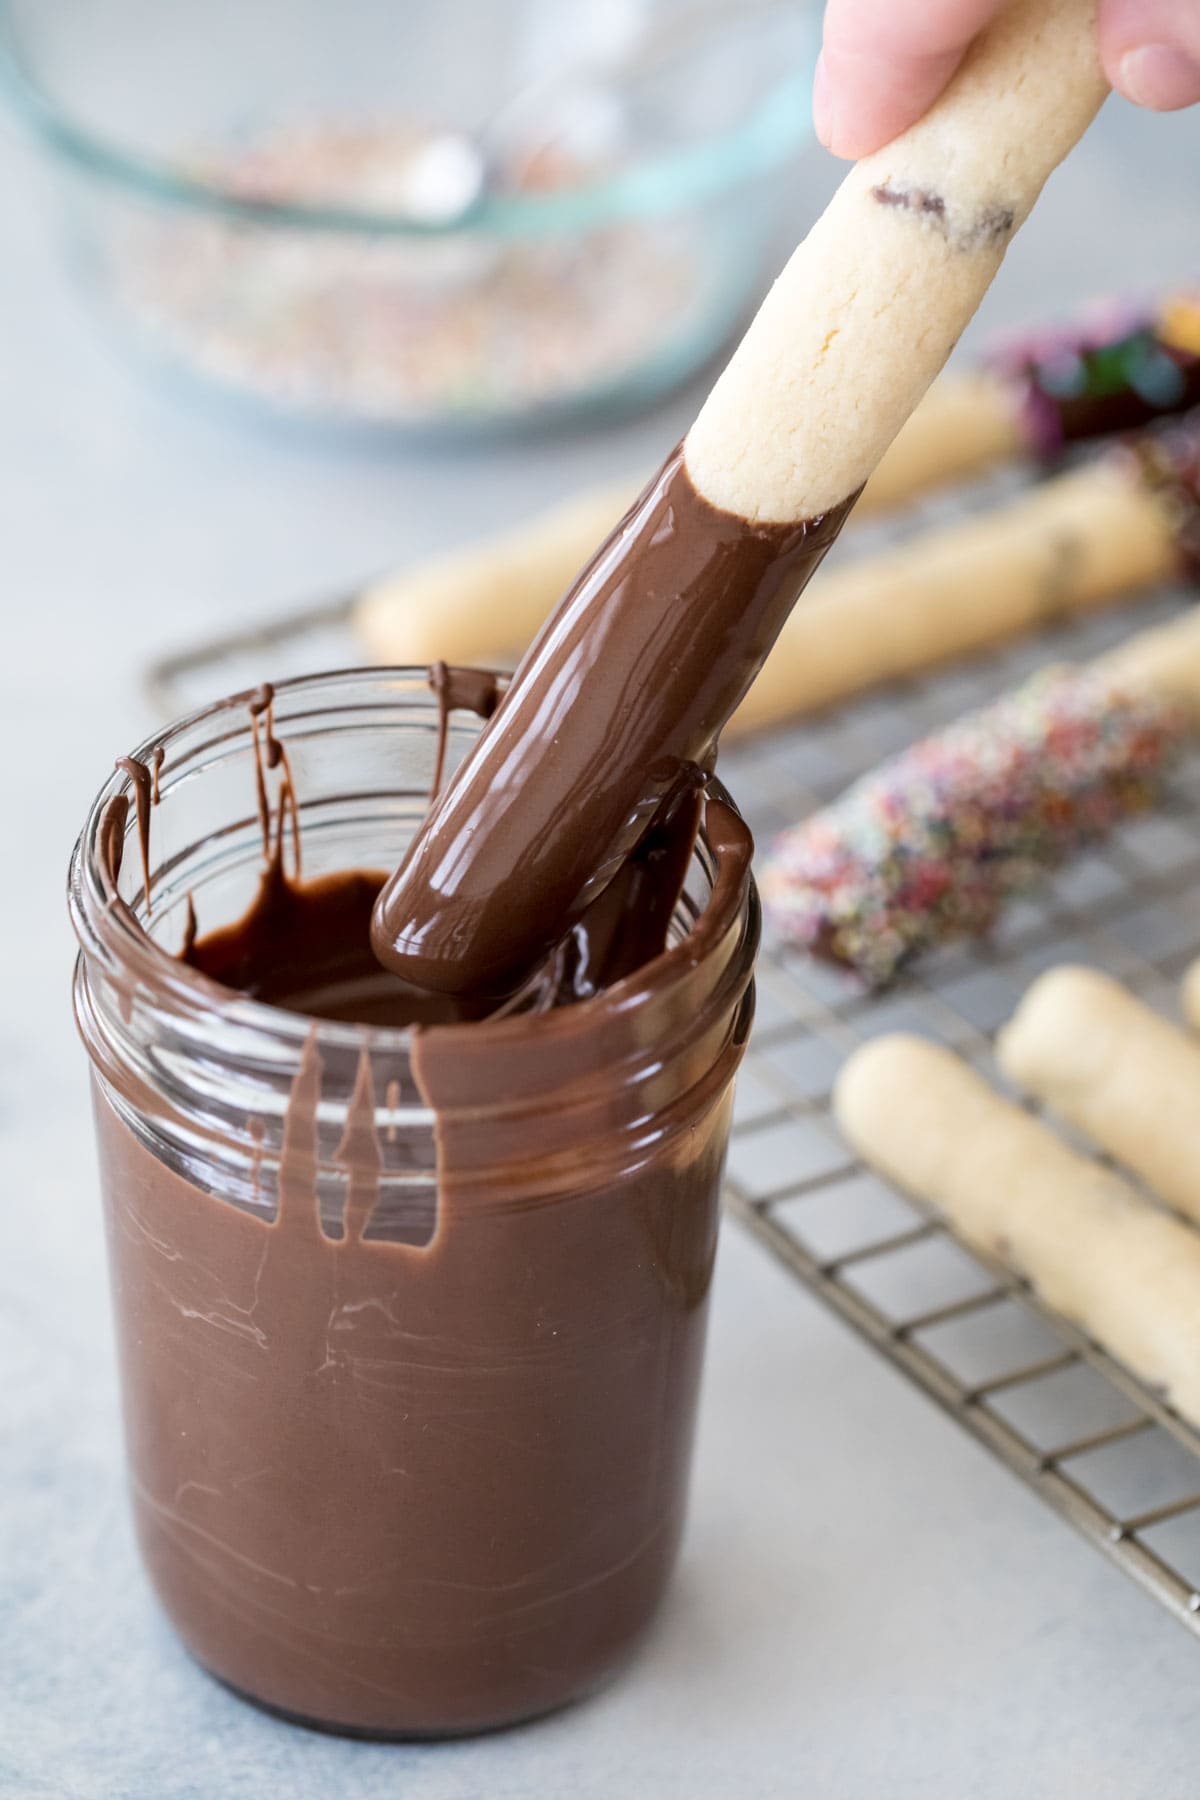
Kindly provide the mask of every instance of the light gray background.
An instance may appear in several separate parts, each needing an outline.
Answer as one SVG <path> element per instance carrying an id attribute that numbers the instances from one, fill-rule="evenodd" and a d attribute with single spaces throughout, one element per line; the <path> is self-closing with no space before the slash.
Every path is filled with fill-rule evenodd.
<path id="1" fill-rule="evenodd" d="M 890 1797 L 1169 1800 L 1197 1794 L 1200 1747 L 1200 1646 L 1082 1544 L 729 1226 L 721 1253 L 691 1524 L 679 1580 L 636 1667 L 604 1696 L 544 1724 L 488 1740 L 423 1748 L 348 1744 L 279 1725 L 231 1698 L 191 1665 L 154 1607 L 136 1562 L 127 1519 L 83 1054 L 75 1043 L 67 993 L 72 950 L 61 891 L 70 844 L 111 761 L 149 728 L 134 673 L 148 654 L 452 540 L 466 518 L 481 529 L 592 478 L 651 463 L 686 423 L 695 398 L 622 428 L 463 456 L 366 454 L 242 430 L 176 403 L 129 372 L 59 271 L 33 158 L 12 141 L 0 160 L 0 606 L 0 759 L 5 787 L 0 1002 L 0 1372 L 0 1794 L 84 1800 L 274 1800 L 274 1796 L 556 1797 Z M 1020 238 L 974 333 L 1063 310 L 1084 296 L 1196 273 L 1200 116 L 1153 121 L 1114 103 Z M 797 231 L 833 180 L 833 166 L 815 156 L 796 188 Z"/>

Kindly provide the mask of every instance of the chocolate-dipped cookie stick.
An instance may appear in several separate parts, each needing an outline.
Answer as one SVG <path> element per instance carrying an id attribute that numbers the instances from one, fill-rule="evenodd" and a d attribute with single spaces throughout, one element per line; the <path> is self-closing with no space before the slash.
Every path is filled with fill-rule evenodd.
<path id="1" fill-rule="evenodd" d="M 1095 36 L 1095 0 L 1018 0 L 977 43 L 941 98 L 917 126 L 853 169 L 778 281 L 680 447 L 584 571 L 532 646 L 496 715 L 441 796 L 376 906 L 371 940 L 380 959 L 422 987 L 499 992 L 551 948 L 614 873 L 685 766 L 704 763 L 870 473 L 944 362 L 1050 172 L 1090 122 L 1105 95 Z"/>
<path id="2" fill-rule="evenodd" d="M 1054 478 L 1001 507 L 915 538 L 878 556 L 849 563 L 816 583 L 804 606 L 793 610 L 754 685 L 729 723 L 728 733 L 748 733 L 818 709 L 891 679 L 907 676 L 1064 616 L 1097 608 L 1156 583 L 1200 570 L 1200 414 L 1121 445 L 1081 469 Z"/>
<path id="3" fill-rule="evenodd" d="M 1153 306 L 1108 301 L 1093 306 L 1079 322 L 1018 337 L 991 353 L 986 368 L 1005 396 L 1005 404 L 1017 419 L 1024 453 L 1052 463 L 1069 444 L 1137 429 L 1200 404 L 1200 284 L 1171 291 Z"/>
<path id="4" fill-rule="evenodd" d="M 1200 725 L 1200 613 L 1188 612 L 1176 621 L 1139 635 L 1089 666 L 1045 669 L 1016 691 L 885 761 L 834 802 L 777 838 L 760 876 L 765 909 L 775 929 L 792 943 L 855 971 L 870 987 L 884 984 L 923 953 L 944 942 L 988 932 L 1005 902 L 1027 889 L 1072 852 L 1151 804 L 1172 762 Z"/>

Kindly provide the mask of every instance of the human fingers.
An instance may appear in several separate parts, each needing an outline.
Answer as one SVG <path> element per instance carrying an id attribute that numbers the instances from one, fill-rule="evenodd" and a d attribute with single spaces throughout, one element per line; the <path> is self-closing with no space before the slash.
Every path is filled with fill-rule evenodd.
<path id="1" fill-rule="evenodd" d="M 822 144 L 839 156 L 858 158 L 874 151 L 920 117 L 949 81 L 971 41 L 1001 9 L 1005 0 L 829 0 L 825 15 L 822 52 L 814 83 L 814 124 Z"/>
<path id="2" fill-rule="evenodd" d="M 1101 50 L 1105 71 L 1114 88 L 1136 104 L 1160 111 L 1172 111 L 1200 101 L 1200 0 L 1103 0 L 1100 22 Z"/>

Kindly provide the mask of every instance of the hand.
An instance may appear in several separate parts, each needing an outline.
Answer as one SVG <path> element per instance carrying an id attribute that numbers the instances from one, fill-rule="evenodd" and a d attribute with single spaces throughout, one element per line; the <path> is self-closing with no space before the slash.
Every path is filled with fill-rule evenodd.
<path id="1" fill-rule="evenodd" d="M 920 117 L 949 81 L 971 40 L 1000 12 L 1006 0 L 828 0 L 824 24 L 824 40 L 814 86 L 814 120 L 819 140 L 837 155 L 856 159 L 880 147 Z M 1100 0 L 1100 36 L 1104 70 L 1114 89 L 1135 103 L 1162 112 L 1200 102 L 1200 0 Z"/>

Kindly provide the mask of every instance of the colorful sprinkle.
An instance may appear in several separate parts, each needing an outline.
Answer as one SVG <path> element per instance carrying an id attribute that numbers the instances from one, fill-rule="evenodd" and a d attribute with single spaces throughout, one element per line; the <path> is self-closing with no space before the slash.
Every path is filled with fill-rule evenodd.
<path id="1" fill-rule="evenodd" d="M 837 802 L 777 838 L 760 881 L 767 915 L 776 931 L 793 944 L 854 969 L 871 988 L 885 984 L 922 953 L 949 940 L 987 933 L 1005 901 L 1028 889 L 1078 847 L 1101 837 L 1125 818 L 1148 807 L 1192 726 L 1185 710 L 1148 694 L 1127 693 L 1084 668 L 1045 670 L 1020 689 L 905 751 L 856 783 Z"/>
<path id="2" fill-rule="evenodd" d="M 1200 294 L 1188 294 L 1170 297 L 1164 302 L 1159 319 L 1159 335 L 1166 346 L 1196 357 L 1200 357 Z"/>
<path id="3" fill-rule="evenodd" d="M 989 359 L 989 366 L 1013 385 L 1032 452 L 1044 460 L 1053 461 L 1068 443 L 1140 427 L 1159 417 L 1176 413 L 1200 402 L 1200 291 L 1191 289 L 1169 295 L 1156 307 L 1109 300 L 1092 304 L 1072 325 L 1041 330 L 1000 345 Z"/>
<path id="4" fill-rule="evenodd" d="M 705 322 L 712 289 L 698 274 L 698 237 L 686 227 L 635 221 L 505 239 L 470 228 L 431 238 L 390 237 L 365 229 L 332 231 L 216 216 L 149 212 L 133 220 L 114 250 L 112 280 L 123 302 L 162 356 L 272 407 L 333 422 L 420 426 L 505 419 L 585 399 L 631 379 Z M 350 213 L 389 209 L 420 177 L 431 136 L 401 123 L 351 128 L 330 124 L 253 143 L 188 164 L 189 173 L 247 202 L 335 206 Z M 564 189 L 597 176 L 561 152 L 544 151 L 515 171 L 509 192 L 528 193 Z"/>

